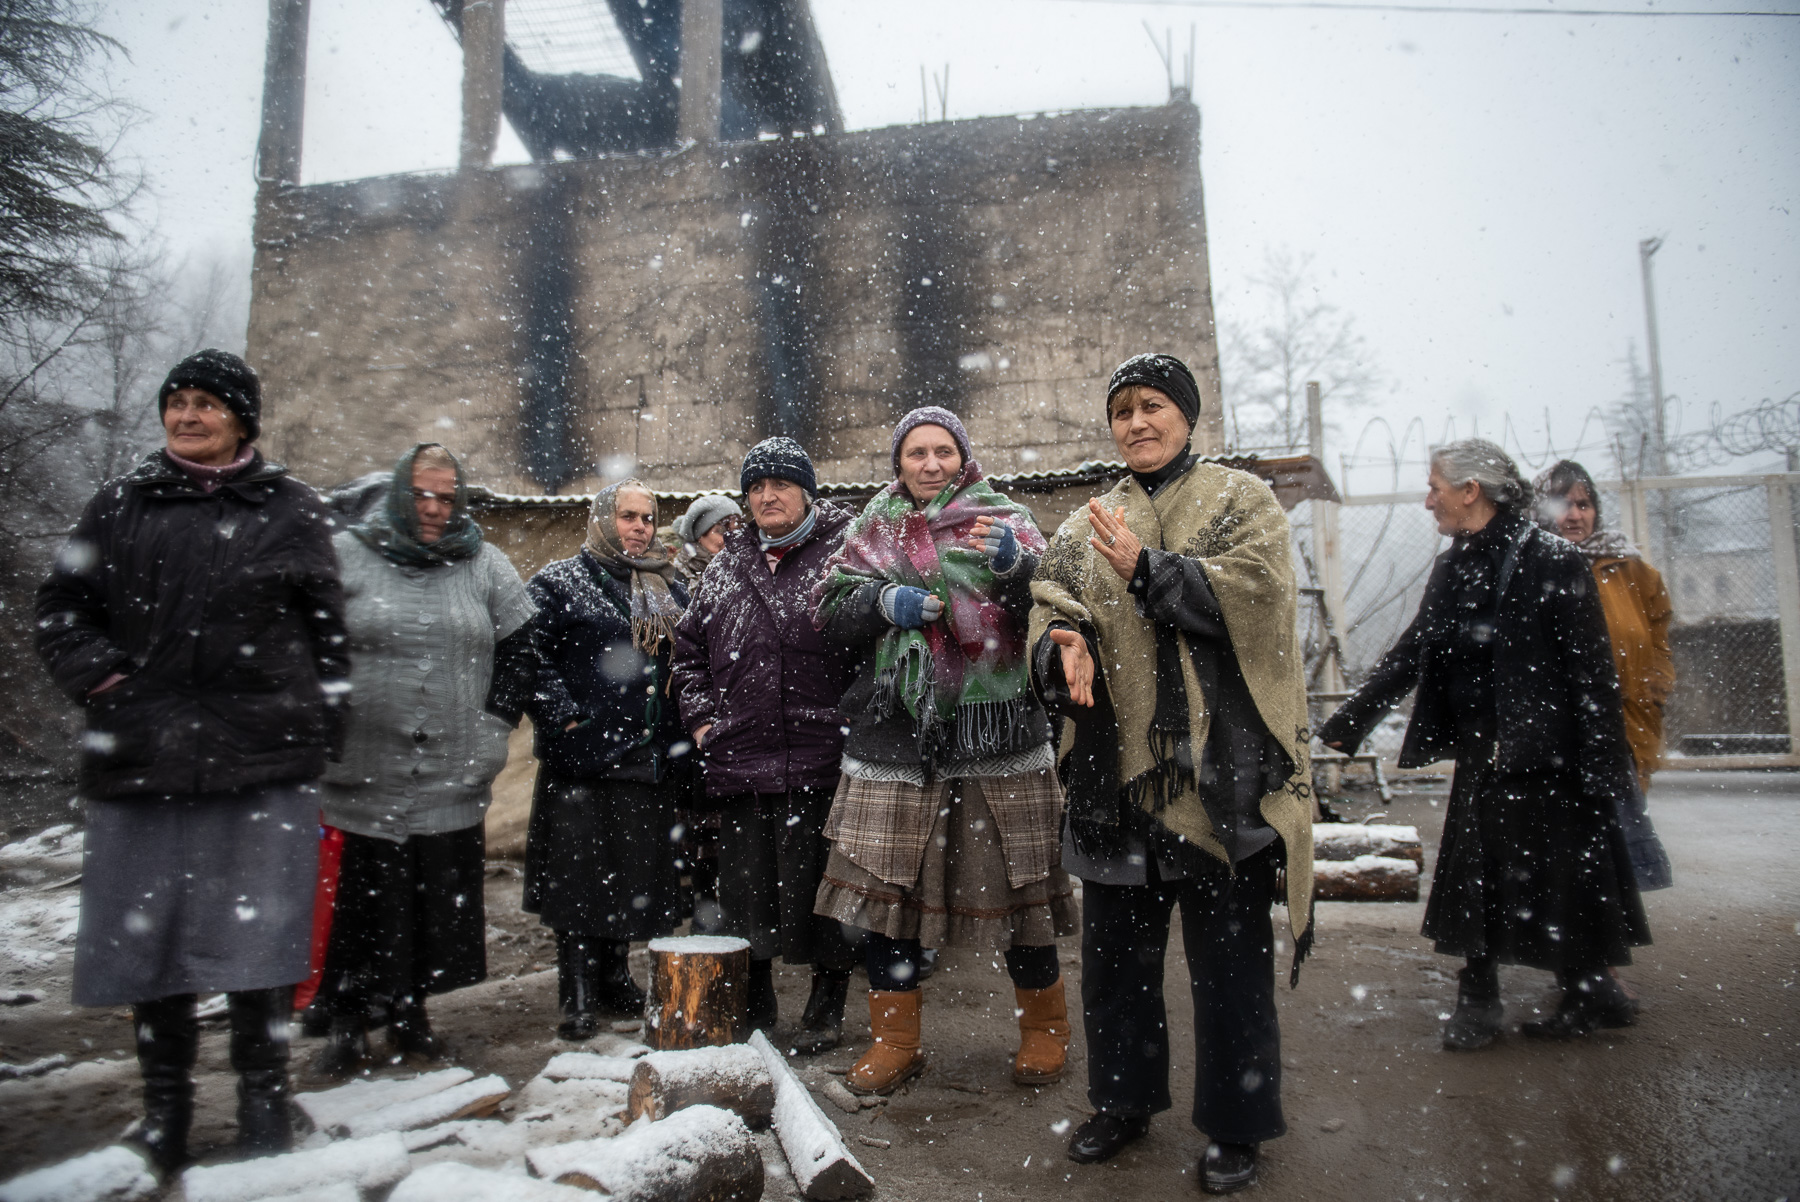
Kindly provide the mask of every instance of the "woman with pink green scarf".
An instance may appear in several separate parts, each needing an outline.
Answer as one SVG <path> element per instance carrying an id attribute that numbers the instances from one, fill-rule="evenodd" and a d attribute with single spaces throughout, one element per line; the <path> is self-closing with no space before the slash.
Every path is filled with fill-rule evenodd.
<path id="1" fill-rule="evenodd" d="M 873 1042 L 845 1079 L 856 1093 L 885 1094 L 922 1070 L 920 960 L 922 948 L 971 947 L 1003 953 L 1015 988 L 1022 1040 L 1012 1075 L 1021 1086 L 1051 1083 L 1062 1075 L 1070 1031 L 1055 940 L 1079 929 L 1070 879 L 1061 867 L 1059 831 L 1062 803 L 1048 719 L 1031 688 L 1025 640 L 1031 578 L 1045 543 L 1029 510 L 996 491 L 984 478 L 960 419 L 943 408 L 924 407 L 903 417 L 892 437 L 896 481 L 874 497 L 851 526 L 815 590 L 815 624 L 828 636 L 866 653 L 866 663 L 840 705 L 848 729 L 840 782 L 824 833 L 833 843 L 814 911 L 865 933 Z"/>

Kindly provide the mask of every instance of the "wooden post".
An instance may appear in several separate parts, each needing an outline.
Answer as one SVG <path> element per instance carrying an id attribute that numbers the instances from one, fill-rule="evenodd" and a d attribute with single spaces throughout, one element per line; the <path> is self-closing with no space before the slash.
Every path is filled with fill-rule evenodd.
<path id="1" fill-rule="evenodd" d="M 1776 589 L 1789 738 L 1789 755 L 1800 754 L 1800 556 L 1796 547 L 1792 489 L 1787 476 L 1769 476 L 1766 488 L 1767 502 L 1771 533 L 1771 549 Z"/>
<path id="2" fill-rule="evenodd" d="M 256 174 L 259 181 L 294 185 L 300 181 L 307 47 L 311 0 L 269 0 L 269 28 L 265 62 L 265 78 Z"/>
<path id="3" fill-rule="evenodd" d="M 680 61 L 681 79 L 678 134 L 682 140 L 703 143 L 717 142 L 720 137 L 723 26 L 722 17 L 722 0 L 682 0 Z"/>
<path id="4" fill-rule="evenodd" d="M 505 37 L 504 0 L 466 0 L 461 10 L 461 41 L 463 56 L 462 102 L 463 112 L 459 167 L 464 170 L 476 170 L 490 166 L 497 146 L 501 118 Z"/>
<path id="5" fill-rule="evenodd" d="M 651 988 L 646 1015 L 647 1043 L 658 1050 L 696 1048 L 741 1042 L 747 1035 L 750 948 L 746 939 L 718 936 L 690 936 L 656 939 L 647 944 L 652 963 Z"/>

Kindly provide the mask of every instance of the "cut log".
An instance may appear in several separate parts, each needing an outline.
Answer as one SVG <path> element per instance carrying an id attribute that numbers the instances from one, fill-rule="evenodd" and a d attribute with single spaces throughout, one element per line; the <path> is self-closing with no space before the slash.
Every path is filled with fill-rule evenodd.
<path id="1" fill-rule="evenodd" d="M 774 1105 L 773 1081 L 761 1055 L 749 1046 L 736 1044 L 720 1047 L 652 1053 L 635 1062 L 625 1116 L 628 1122 L 645 1115 L 656 1121 L 693 1105 L 713 1105 L 736 1112 L 754 1130 L 768 1126 Z"/>
<path id="2" fill-rule="evenodd" d="M 339 1087 L 314 1093 L 304 1093 L 294 1096 L 295 1105 L 311 1120 L 316 1130 L 327 1130 L 338 1126 L 353 1116 L 431 1095 L 472 1080 L 476 1074 L 465 1068 L 449 1068 L 403 1080 L 354 1081 Z"/>
<path id="3" fill-rule="evenodd" d="M 774 1083 L 776 1097 L 773 1119 L 776 1134 L 794 1177 L 804 1197 L 812 1202 L 833 1202 L 864 1197 L 874 1191 L 874 1180 L 846 1147 L 838 1131 L 766 1036 L 759 1032 L 751 1036 L 749 1043 L 762 1057 Z"/>
<path id="4" fill-rule="evenodd" d="M 364 1137 L 391 1131 L 402 1131 L 432 1126 L 453 1120 L 483 1117 L 492 1113 L 512 1091 L 505 1079 L 496 1075 L 463 1083 L 429 1095 L 354 1114 L 327 1130 L 335 1136 Z"/>
<path id="5" fill-rule="evenodd" d="M 720 936 L 692 936 L 655 939 L 647 944 L 652 963 L 650 995 L 647 1006 L 645 1026 L 649 1044 L 658 1050 L 684 1049 L 742 1042 L 747 1032 L 749 945 L 745 939 Z"/>
<path id="6" fill-rule="evenodd" d="M 1314 897 L 1320 901 L 1418 901 L 1420 867 L 1409 859 L 1365 855 L 1349 861 L 1315 860 Z"/>
<path id="7" fill-rule="evenodd" d="M 157 1181 L 142 1156 L 134 1149 L 121 1145 L 113 1145 L 90 1153 L 16 1177 L 0 1185 L 0 1202 L 136 1202 L 153 1197 L 158 1191 Z"/>
<path id="8" fill-rule="evenodd" d="M 592 1195 L 579 1189 L 512 1173 L 501 1172 L 453 1162 L 440 1162 L 417 1169 L 389 1195 L 388 1202 L 592 1202 Z"/>
<path id="9" fill-rule="evenodd" d="M 527 1162 L 536 1175 L 564 1184 L 607 1193 L 614 1202 L 760 1202 L 764 1186 L 764 1165 L 749 1129 L 737 1115 L 717 1107 L 702 1105 L 690 1107 L 660 1121 L 641 1120 L 618 1136 L 535 1149 L 527 1153 Z"/>
<path id="10" fill-rule="evenodd" d="M 629 1082 L 639 1060 L 621 1056 L 608 1056 L 582 1052 L 563 1052 L 551 1058 L 540 1075 L 551 1080 L 588 1080 L 595 1079 Z"/>
<path id="11" fill-rule="evenodd" d="M 1404 825 L 1338 823 L 1318 823 L 1313 825 L 1315 861 L 1350 861 L 1362 856 L 1378 856 L 1411 860 L 1416 866 L 1423 867 L 1422 844 L 1416 827 Z"/>
<path id="12" fill-rule="evenodd" d="M 347 1182 L 366 1192 L 385 1188 L 402 1180 L 411 1169 L 407 1151 L 400 1135 L 391 1132 L 365 1139 L 345 1141 L 310 1150 L 214 1166 L 198 1166 L 187 1169 L 180 1177 L 186 1202 L 254 1202 Z"/>

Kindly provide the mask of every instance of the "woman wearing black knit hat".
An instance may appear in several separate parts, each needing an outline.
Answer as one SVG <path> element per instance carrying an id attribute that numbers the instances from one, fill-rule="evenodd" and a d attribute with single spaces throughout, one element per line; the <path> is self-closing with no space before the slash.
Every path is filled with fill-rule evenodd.
<path id="1" fill-rule="evenodd" d="M 344 603 L 325 502 L 255 451 L 261 395 L 255 371 L 233 353 L 206 349 L 176 365 L 157 394 L 167 445 L 94 496 L 37 597 L 38 649 L 59 686 L 86 711 L 80 789 L 87 814 L 73 1000 L 81 1006 L 132 1007 L 146 1116 L 130 1137 L 165 1174 L 186 1161 L 198 1043 L 195 994 L 225 991 L 229 997 L 232 1067 L 238 1071 L 238 1148 L 254 1155 L 291 1146 L 287 1033 L 294 984 L 307 977 L 318 843 L 319 779 L 337 734 L 348 674 Z"/>
<path id="2" fill-rule="evenodd" d="M 1097 1112 L 1073 1133 L 1067 1154 L 1079 1163 L 1105 1160 L 1147 1132 L 1151 1115 L 1171 1107 L 1163 961 L 1173 907 L 1179 904 L 1195 1013 L 1197 1062 L 1193 1122 L 1211 1141 L 1198 1173 L 1208 1193 L 1230 1193 L 1255 1183 L 1260 1142 L 1283 1134 L 1271 916 L 1279 868 L 1286 864 L 1286 901 L 1297 957 L 1310 941 L 1311 816 L 1304 685 L 1295 622 L 1297 600 L 1286 516 L 1267 485 L 1247 473 L 1200 461 L 1189 446 L 1200 403 L 1189 369 L 1173 356 L 1152 354 L 1122 363 L 1109 382 L 1106 416 L 1129 473 L 1114 489 L 1065 521 L 1049 544 L 1034 580 L 1030 639 L 1039 689 L 1073 723 L 1073 742 L 1059 764 L 1067 799 L 1062 862 L 1083 884 L 1082 994 L 1090 1100 Z"/>

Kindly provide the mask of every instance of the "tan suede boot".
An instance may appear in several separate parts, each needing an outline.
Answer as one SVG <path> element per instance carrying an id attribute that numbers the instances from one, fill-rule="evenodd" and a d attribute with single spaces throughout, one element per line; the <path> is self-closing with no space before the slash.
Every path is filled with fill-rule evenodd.
<path id="1" fill-rule="evenodd" d="M 1042 1085 L 1057 1082 L 1063 1074 L 1072 1029 L 1067 1016 L 1063 979 L 1059 978 L 1052 986 L 1039 990 L 1015 989 L 1021 1040 L 1014 1066 L 1013 1079 L 1019 1085 Z"/>
<path id="2" fill-rule="evenodd" d="M 922 988 L 899 992 L 869 991 L 870 1021 L 874 1042 L 847 1073 L 845 1083 L 852 1092 L 862 1095 L 888 1095 L 901 1084 L 922 1072 L 925 1065 L 920 1039 Z"/>

